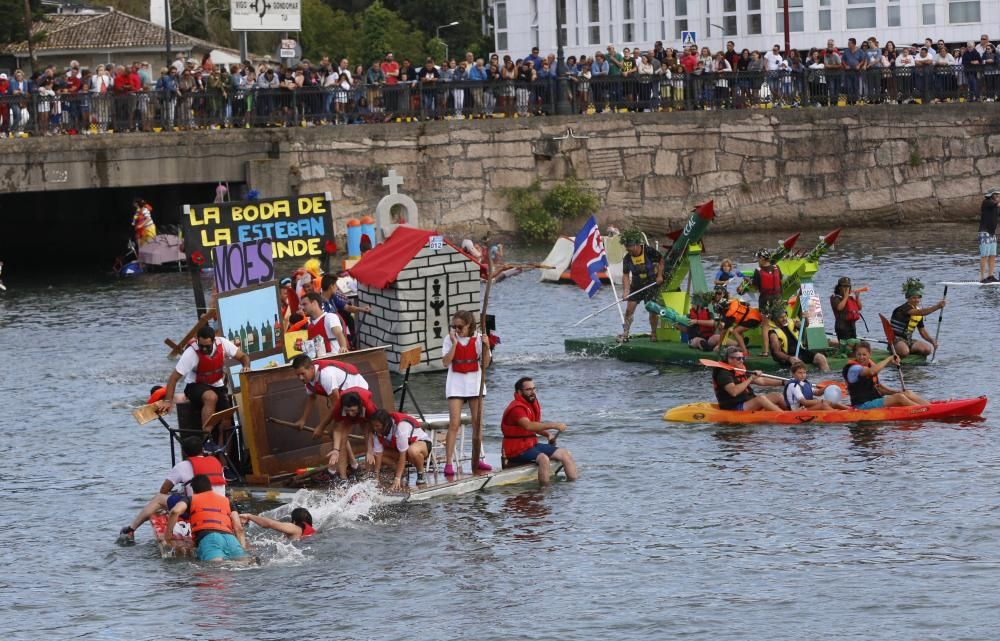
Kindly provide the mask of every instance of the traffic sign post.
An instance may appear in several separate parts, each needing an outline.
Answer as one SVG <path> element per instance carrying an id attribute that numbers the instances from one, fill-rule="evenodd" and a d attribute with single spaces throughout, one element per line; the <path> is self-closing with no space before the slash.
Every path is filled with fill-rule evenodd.
<path id="1" fill-rule="evenodd" d="M 693 31 L 682 31 L 681 38 L 682 42 L 682 46 L 686 47 L 689 46 L 697 46 L 697 32 Z"/>
<path id="2" fill-rule="evenodd" d="M 294 32 L 301 31 L 301 0 L 231 0 L 231 31 L 265 31 Z"/>

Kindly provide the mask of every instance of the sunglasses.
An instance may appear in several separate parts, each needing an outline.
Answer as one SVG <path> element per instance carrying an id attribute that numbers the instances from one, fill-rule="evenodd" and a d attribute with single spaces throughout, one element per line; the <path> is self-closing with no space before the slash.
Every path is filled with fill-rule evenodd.
<path id="1" fill-rule="evenodd" d="M 742 362 L 746 360 L 746 357 L 742 356 L 731 356 L 730 355 L 729 360 L 733 360 L 740 361 Z"/>
<path id="2" fill-rule="evenodd" d="M 460 325 L 453 324 L 449 326 L 451 329 L 460 330 L 465 328 L 465 325 Z"/>

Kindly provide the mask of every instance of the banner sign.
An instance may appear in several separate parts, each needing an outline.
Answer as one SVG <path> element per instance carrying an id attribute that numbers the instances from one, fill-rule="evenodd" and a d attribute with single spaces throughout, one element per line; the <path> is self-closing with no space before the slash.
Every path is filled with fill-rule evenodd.
<path id="1" fill-rule="evenodd" d="M 230 4 L 231 24 L 231 31 L 301 31 L 301 0 L 231 0 Z"/>
<path id="2" fill-rule="evenodd" d="M 275 269 L 274 265 L 272 240 L 258 240 L 217 246 L 212 250 L 216 291 L 221 293 L 258 284 L 274 279 Z"/>
<path id="3" fill-rule="evenodd" d="M 332 207 L 330 193 L 261 200 L 191 205 L 185 205 L 182 220 L 185 247 L 190 265 L 203 266 L 212 257 L 208 254 L 219 246 L 269 239 L 272 246 L 272 259 L 310 257 L 322 257 L 327 241 L 333 242 L 334 238 L 331 215 Z"/>

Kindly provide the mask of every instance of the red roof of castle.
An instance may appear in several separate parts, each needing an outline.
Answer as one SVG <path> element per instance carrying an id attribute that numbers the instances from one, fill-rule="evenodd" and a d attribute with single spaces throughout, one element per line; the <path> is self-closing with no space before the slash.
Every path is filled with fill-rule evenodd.
<path id="1" fill-rule="evenodd" d="M 365 253 L 362 257 L 349 271 L 358 282 L 368 286 L 383 289 L 395 281 L 399 274 L 407 265 L 426 245 L 430 237 L 438 235 L 438 232 L 400 225 L 386 241 Z M 446 244 L 465 256 L 469 256 L 446 240 Z"/>

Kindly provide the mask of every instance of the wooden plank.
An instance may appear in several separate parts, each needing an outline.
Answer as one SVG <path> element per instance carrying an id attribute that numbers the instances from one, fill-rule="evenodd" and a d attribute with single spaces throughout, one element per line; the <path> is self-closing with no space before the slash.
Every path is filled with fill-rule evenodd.
<path id="1" fill-rule="evenodd" d="M 218 425 L 222 422 L 231 417 L 237 412 L 238 406 L 234 405 L 233 407 L 213 413 L 206 421 L 202 428 L 206 431 Z"/>
<path id="2" fill-rule="evenodd" d="M 159 415 L 155 404 L 147 404 L 132 411 L 133 416 L 139 425 L 143 425 L 156 419 Z"/>
<path id="3" fill-rule="evenodd" d="M 399 372 L 405 372 L 409 367 L 421 365 L 422 347 L 418 345 L 400 354 Z"/>
<path id="4" fill-rule="evenodd" d="M 168 358 L 172 358 L 179 355 L 188 344 L 196 335 L 198 331 L 210 321 L 217 318 L 217 313 L 215 309 L 210 309 L 200 317 L 198 321 L 180 341 L 176 343 L 167 338 L 163 342 L 172 349 L 168 354 Z"/>

